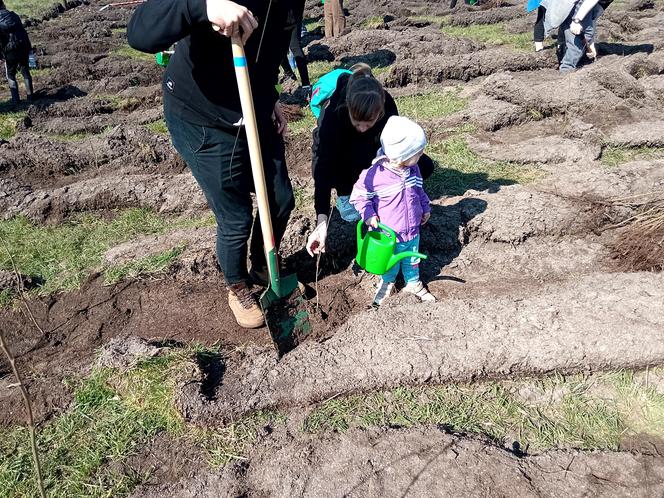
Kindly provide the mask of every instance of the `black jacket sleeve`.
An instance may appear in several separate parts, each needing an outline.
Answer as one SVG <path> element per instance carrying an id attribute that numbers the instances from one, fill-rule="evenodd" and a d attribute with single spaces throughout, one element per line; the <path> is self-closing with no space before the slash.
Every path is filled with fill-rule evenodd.
<path id="1" fill-rule="evenodd" d="M 317 215 L 322 214 L 328 215 L 330 210 L 331 195 L 331 191 L 334 186 L 333 178 L 334 172 L 334 166 L 336 158 L 335 149 L 340 144 L 339 135 L 339 125 L 335 111 L 329 108 L 322 110 L 318 126 L 314 129 L 313 136 L 312 159 L 312 173 L 314 181 L 314 204 Z"/>
<path id="2" fill-rule="evenodd" d="M 175 43 L 190 34 L 193 25 L 207 21 L 207 15 L 206 0 L 148 0 L 147 2 L 139 5 L 129 22 L 127 30 L 127 36 L 129 45 L 137 50 L 150 53 L 155 53 L 167 49 Z"/>

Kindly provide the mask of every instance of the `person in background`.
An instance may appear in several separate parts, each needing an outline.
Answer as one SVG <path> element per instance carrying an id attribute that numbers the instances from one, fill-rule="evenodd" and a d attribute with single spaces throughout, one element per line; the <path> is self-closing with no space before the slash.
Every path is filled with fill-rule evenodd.
<path id="1" fill-rule="evenodd" d="M 325 37 L 338 37 L 342 35 L 346 27 L 346 23 L 343 5 L 343 0 L 324 0 L 324 13 Z"/>
<path id="2" fill-rule="evenodd" d="M 546 13 L 546 8 L 540 5 L 537 10 L 537 18 L 533 30 L 534 47 L 536 52 L 538 52 L 544 49 L 544 41 L 545 37 L 544 26 L 544 21 Z"/>
<path id="3" fill-rule="evenodd" d="M 590 59 L 594 60 L 597 56 L 597 52 L 595 46 L 595 42 L 597 30 L 597 26 L 599 19 L 603 14 L 605 10 L 609 7 L 613 0 L 599 0 L 596 7 L 591 11 L 592 19 L 586 30 L 585 36 L 588 43 L 586 49 L 586 56 Z"/>
<path id="4" fill-rule="evenodd" d="M 423 187 L 423 181 L 418 165 L 426 143 L 426 137 L 422 128 L 414 122 L 405 117 L 393 116 L 388 119 L 380 137 L 381 146 L 370 168 L 364 170 L 355 184 L 350 197 L 350 201 L 360 214 L 364 223 L 377 230 L 379 221 L 394 230 L 397 237 L 396 254 L 410 251 L 419 252 L 420 226 L 427 223 L 431 215 L 430 201 Z M 403 290 L 416 295 L 422 302 L 432 302 L 436 300 L 420 280 L 419 267 L 419 259 L 412 257 L 406 257 L 383 274 L 373 300 L 373 306 L 379 306 L 391 293 L 400 269 L 406 284 Z"/>
<path id="5" fill-rule="evenodd" d="M 141 51 L 154 53 L 167 49 L 178 41 L 178 46 L 164 73 L 164 115 L 174 147 L 185 160 L 206 197 L 217 223 L 217 257 L 228 288 L 228 302 L 238 324 L 246 329 L 264 325 L 263 314 L 250 284 L 267 285 L 268 275 L 259 217 L 254 217 L 251 193 L 254 189 L 248 143 L 242 120 L 242 113 L 230 37 L 240 37 L 245 49 L 253 97 L 276 246 L 278 247 L 295 204 L 292 187 L 286 167 L 283 135 L 286 130 L 286 120 L 280 108 L 276 88 L 280 64 L 289 45 L 288 12 L 300 8 L 304 0 L 287 0 L 271 3 L 219 0 L 148 0 L 137 8 L 128 24 L 127 35 L 130 46 Z M 251 271 L 247 267 L 247 255 L 251 263 Z M 252 5 L 252 12 L 244 4 Z"/>
<path id="6" fill-rule="evenodd" d="M 353 74 L 343 74 L 338 78 L 336 88 L 318 117 L 318 124 L 313 133 L 312 160 L 312 172 L 314 180 L 314 200 L 316 216 L 316 227 L 307 239 L 306 248 L 310 255 L 325 253 L 332 189 L 336 190 L 337 197 L 336 206 L 342 219 L 347 222 L 357 222 L 361 216 L 349 201 L 352 189 L 360 174 L 375 157 L 380 145 L 380 135 L 390 117 L 398 115 L 396 103 L 392 97 L 373 76 L 368 65 L 360 63 L 351 68 Z M 425 179 L 432 174 L 435 165 L 429 156 L 423 155 L 419 161 L 419 167 Z"/>
<path id="7" fill-rule="evenodd" d="M 306 58 L 301 45 L 301 40 L 303 29 L 303 19 L 304 5 L 302 2 L 302 10 L 297 11 L 292 11 L 289 15 L 288 23 L 293 25 L 291 35 L 289 48 L 300 76 L 301 84 L 306 93 L 307 97 L 311 94 L 311 89 Z M 292 80 L 297 81 L 296 76 L 287 55 L 282 61 L 282 68 L 286 76 Z"/>
<path id="8" fill-rule="evenodd" d="M 592 30 L 593 20 L 599 17 L 598 13 L 601 8 L 598 4 L 598 0 L 579 0 L 572 9 L 566 20 L 560 25 L 559 36 L 559 43 L 562 50 L 559 71 L 563 73 L 574 71 L 589 47 L 588 33 Z"/>
<path id="9" fill-rule="evenodd" d="M 29 61 L 31 49 L 31 44 L 27 33 L 18 15 L 6 8 L 3 0 L 0 0 L 0 59 L 4 60 L 6 77 L 8 81 L 11 96 L 12 106 L 18 106 L 20 102 L 20 98 L 18 84 L 16 77 L 17 71 L 20 71 L 23 77 L 28 101 L 33 99 L 33 85 L 29 65 Z"/>

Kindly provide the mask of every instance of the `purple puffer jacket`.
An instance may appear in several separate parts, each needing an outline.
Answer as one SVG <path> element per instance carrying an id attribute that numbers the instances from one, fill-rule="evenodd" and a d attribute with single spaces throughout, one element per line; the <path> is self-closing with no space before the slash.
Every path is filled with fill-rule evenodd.
<path id="1" fill-rule="evenodd" d="M 423 182 L 418 165 L 403 169 L 403 176 L 393 169 L 386 166 L 388 159 L 383 156 L 376 159 L 371 167 L 363 171 L 354 186 L 350 197 L 350 201 L 365 221 L 377 215 L 382 223 L 393 229 L 397 234 L 398 242 L 406 242 L 413 239 L 418 235 L 423 214 L 431 212 L 430 201 L 422 186 Z"/>

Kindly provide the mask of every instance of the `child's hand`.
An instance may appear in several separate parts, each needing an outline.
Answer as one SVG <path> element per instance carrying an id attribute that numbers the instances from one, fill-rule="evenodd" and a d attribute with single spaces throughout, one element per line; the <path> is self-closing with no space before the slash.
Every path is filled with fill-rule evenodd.
<path id="1" fill-rule="evenodd" d="M 370 218 L 366 221 L 366 223 L 369 227 L 370 226 L 375 229 L 378 228 L 379 218 L 378 216 L 374 216 Z"/>
<path id="2" fill-rule="evenodd" d="M 429 220 L 431 216 L 431 213 L 429 212 L 425 213 L 424 213 L 422 217 L 421 224 L 422 225 L 426 224 Z"/>

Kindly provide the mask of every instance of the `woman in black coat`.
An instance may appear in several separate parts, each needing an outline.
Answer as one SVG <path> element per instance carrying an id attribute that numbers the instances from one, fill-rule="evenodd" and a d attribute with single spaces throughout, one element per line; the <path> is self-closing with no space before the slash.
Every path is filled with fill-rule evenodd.
<path id="1" fill-rule="evenodd" d="M 319 116 L 318 125 L 313 133 L 312 172 L 315 184 L 314 200 L 317 219 L 316 227 L 307 240 L 306 249 L 312 256 L 325 251 L 332 189 L 336 189 L 337 197 L 336 206 L 345 222 L 357 222 L 361 217 L 349 202 L 351 191 L 361 172 L 370 166 L 380 146 L 380 135 L 390 116 L 398 115 L 397 107 L 393 98 L 371 74 L 370 66 L 359 64 L 352 68 L 354 73 L 341 75 L 337 81 L 337 87 Z M 424 179 L 433 174 L 434 162 L 424 154 L 418 163 Z"/>

